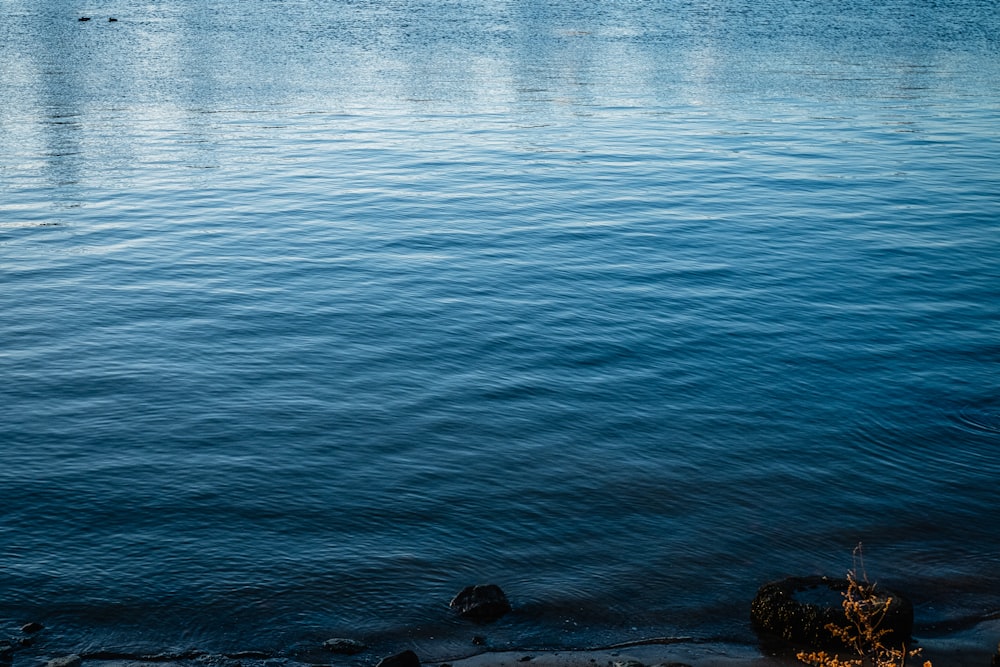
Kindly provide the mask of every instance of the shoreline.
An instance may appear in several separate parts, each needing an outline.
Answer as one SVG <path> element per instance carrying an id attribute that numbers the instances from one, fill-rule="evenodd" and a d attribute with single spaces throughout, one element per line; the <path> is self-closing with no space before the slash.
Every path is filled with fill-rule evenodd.
<path id="1" fill-rule="evenodd" d="M 662 638 L 629 643 L 602 648 L 576 649 L 516 649 L 486 650 L 468 655 L 442 659 L 438 656 L 418 656 L 421 667 L 790 667 L 803 664 L 789 656 L 771 656 L 763 654 L 757 646 L 687 638 Z M 191 651 L 184 654 L 131 656 L 106 652 L 82 653 L 78 655 L 54 655 L 27 647 L 14 653 L 4 667 L 322 667 L 375 665 L 386 657 L 369 650 L 353 656 L 330 654 L 323 662 L 280 655 L 269 656 L 252 651 L 225 654 Z M 916 642 L 924 650 L 915 665 L 929 659 L 936 667 L 990 667 L 1000 641 L 1000 618 L 985 620 L 970 628 Z"/>

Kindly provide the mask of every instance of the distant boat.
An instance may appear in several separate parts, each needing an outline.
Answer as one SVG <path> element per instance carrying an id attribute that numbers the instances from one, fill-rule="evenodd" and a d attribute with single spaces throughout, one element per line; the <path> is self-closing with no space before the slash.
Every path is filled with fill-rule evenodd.
<path id="1" fill-rule="evenodd" d="M 85 21 L 90 21 L 91 19 L 91 17 L 81 17 L 77 20 L 82 22 Z"/>
<path id="2" fill-rule="evenodd" d="M 113 17 L 109 17 L 108 20 L 108 22 L 117 22 L 118 20 L 118 19 Z"/>

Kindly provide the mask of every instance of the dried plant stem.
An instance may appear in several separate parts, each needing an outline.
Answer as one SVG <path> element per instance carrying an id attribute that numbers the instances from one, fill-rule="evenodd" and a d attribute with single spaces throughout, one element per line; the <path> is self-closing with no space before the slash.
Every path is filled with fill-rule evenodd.
<path id="1" fill-rule="evenodd" d="M 887 646 L 887 638 L 892 631 L 882 625 L 893 601 L 892 597 L 882 597 L 877 591 L 875 585 L 869 582 L 864 566 L 862 548 L 860 542 L 853 552 L 854 567 L 847 574 L 848 585 L 843 594 L 842 606 L 847 620 L 846 627 L 831 623 L 826 626 L 829 632 L 847 646 L 851 654 L 846 657 L 821 651 L 815 652 L 800 652 L 796 654 L 798 660 L 814 667 L 906 667 L 907 660 L 918 656 L 921 649 L 911 649 L 904 645 L 896 646 Z M 922 667 L 932 667 L 931 661 L 925 661 Z"/>

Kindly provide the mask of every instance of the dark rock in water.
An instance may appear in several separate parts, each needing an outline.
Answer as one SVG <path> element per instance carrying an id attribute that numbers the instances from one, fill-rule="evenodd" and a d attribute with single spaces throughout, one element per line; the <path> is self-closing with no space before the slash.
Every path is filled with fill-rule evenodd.
<path id="1" fill-rule="evenodd" d="M 81 17 L 77 20 L 81 22 L 90 21 L 91 19 L 91 17 Z"/>
<path id="2" fill-rule="evenodd" d="M 30 622 L 25 624 L 20 628 L 21 632 L 27 634 L 31 634 L 36 633 L 40 631 L 46 627 L 42 624 L 37 622 Z"/>
<path id="3" fill-rule="evenodd" d="M 73 654 L 52 659 L 47 662 L 45 667 L 79 667 L 82 663 L 82 659 L 79 655 Z"/>
<path id="4" fill-rule="evenodd" d="M 109 17 L 108 20 L 108 22 L 118 22 L 118 19 L 113 17 Z"/>
<path id="5" fill-rule="evenodd" d="M 420 667 L 421 665 L 419 658 L 413 651 L 408 650 L 401 653 L 384 658 L 378 662 L 376 667 Z"/>
<path id="6" fill-rule="evenodd" d="M 492 584 L 465 587 L 450 603 L 450 607 L 458 612 L 463 617 L 479 622 L 489 622 L 494 621 L 511 611 L 511 606 L 506 596 L 499 586 Z"/>
<path id="7" fill-rule="evenodd" d="M 765 652 L 778 652 L 791 649 L 826 649 L 837 650 L 844 647 L 844 642 L 829 631 L 828 625 L 847 627 L 848 623 L 842 604 L 844 591 L 848 590 L 848 579 L 835 579 L 819 576 L 793 577 L 762 585 L 751 605 L 751 621 Z M 875 588 L 878 599 L 890 603 L 879 628 L 887 631 L 884 641 L 892 645 L 903 645 L 909 643 L 912 634 L 914 614 L 912 605 L 905 597 L 882 588 Z"/>
<path id="8" fill-rule="evenodd" d="M 363 651 L 368 647 L 360 641 L 346 638 L 334 638 L 326 641 L 323 645 L 325 649 L 334 653 L 346 655 L 354 655 Z"/>
<path id="9" fill-rule="evenodd" d="M 11 664 L 13 660 L 14 648 L 12 644 L 5 640 L 0 640 L 0 666 L 6 666 Z"/>

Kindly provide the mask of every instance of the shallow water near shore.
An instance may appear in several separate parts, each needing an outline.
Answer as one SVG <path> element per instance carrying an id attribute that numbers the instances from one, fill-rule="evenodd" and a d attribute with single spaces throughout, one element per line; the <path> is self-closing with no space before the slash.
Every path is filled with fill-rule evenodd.
<path id="1" fill-rule="evenodd" d="M 191 0 L 85 5 L 47 0 L 7 0 L 0 35 L 0 626 L 9 634 L 32 619 L 47 625 L 43 652 L 291 649 L 338 636 L 359 637 L 383 653 L 412 647 L 429 656 L 461 655 L 476 634 L 492 647 L 583 648 L 669 635 L 751 645 L 748 604 L 760 583 L 788 575 L 844 573 L 860 541 L 869 575 L 913 598 L 921 638 L 965 630 L 1000 613 L 1000 130 L 1000 7 L 985 0 L 886 3 L 666 0 L 662 2 L 254 0 L 222 4 Z M 468 583 L 502 585 L 515 611 L 492 626 L 473 626 L 451 614 L 447 601 Z"/>

